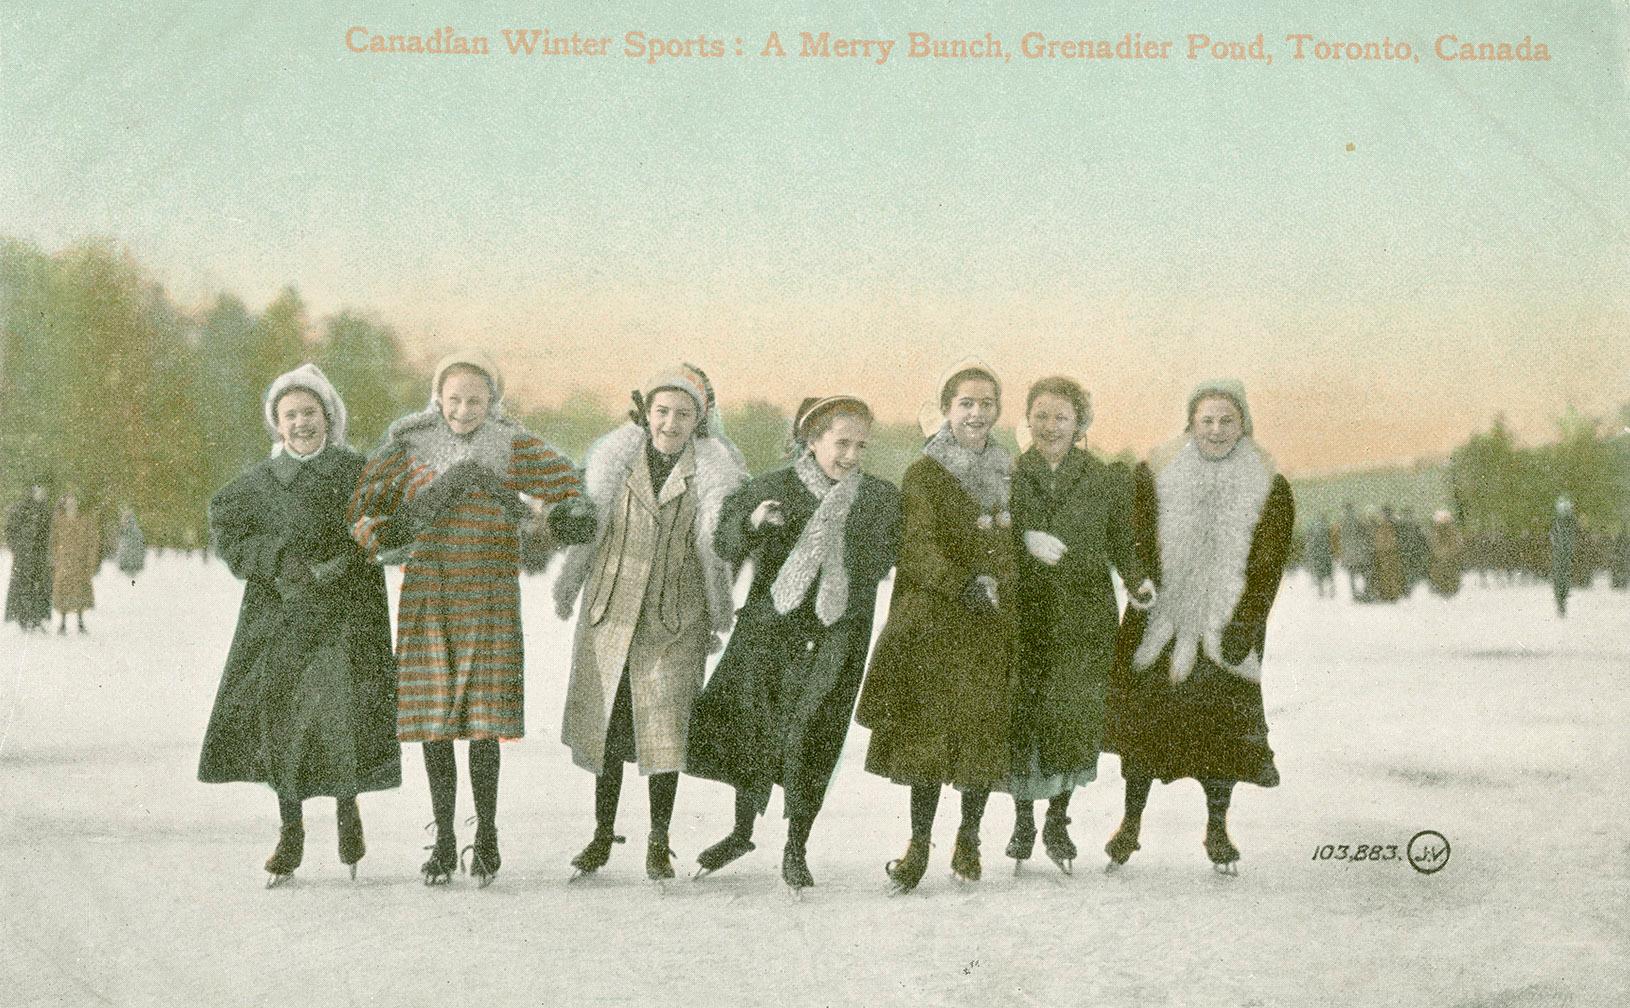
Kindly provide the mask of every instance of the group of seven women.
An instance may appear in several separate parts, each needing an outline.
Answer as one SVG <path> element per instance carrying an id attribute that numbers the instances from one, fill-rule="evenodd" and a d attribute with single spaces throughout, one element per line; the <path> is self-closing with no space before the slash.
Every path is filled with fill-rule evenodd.
<path id="1" fill-rule="evenodd" d="M 346 447 L 344 402 L 311 364 L 277 378 L 263 400 L 274 452 L 214 496 L 209 515 L 220 553 L 246 585 L 239 622 L 200 758 L 200 780 L 267 782 L 278 795 L 282 824 L 267 884 L 286 880 L 303 860 L 303 798 L 336 797 L 340 860 L 354 871 L 365 850 L 356 795 L 400 783 L 399 742 L 422 743 L 436 834 L 421 872 L 427 884 L 448 882 L 463 861 L 456 837 L 456 739 L 466 739 L 476 827 L 466 869 L 484 886 L 498 873 L 499 741 L 523 736 L 523 652 L 518 571 L 520 529 L 543 529 L 564 557 L 554 588 L 558 615 L 576 619 L 561 739 L 592 777 L 593 836 L 571 863 L 578 877 L 610 862 L 625 763 L 636 763 L 649 788 L 648 877 L 674 877 L 669 834 L 681 771 L 734 788 L 734 825 L 697 857 L 700 877 L 745 856 L 777 784 L 788 823 L 781 876 L 796 891 L 815 885 L 806 849 L 852 719 L 871 730 L 865 768 L 909 788 L 911 839 L 885 870 L 895 891 L 912 891 L 926 874 L 934 816 L 946 783 L 960 791 L 961 818 L 949 866 L 964 881 L 981 877 L 980 824 L 991 791 L 1010 793 L 1016 812 L 1007 857 L 1029 860 L 1038 837 L 1033 803 L 1048 802 L 1040 837 L 1045 853 L 1068 873 L 1077 854 L 1067 816 L 1072 790 L 1095 779 L 1099 752 L 1119 753 L 1125 785 L 1125 817 L 1105 848 L 1113 868 L 1138 849 L 1141 815 L 1153 780 L 1198 779 L 1209 811 L 1203 849 L 1221 872 L 1240 859 L 1225 826 L 1234 783 L 1277 784 L 1259 685 L 1266 624 L 1289 544 L 1293 507 L 1288 485 L 1255 441 L 1243 387 L 1229 380 L 1202 383 L 1189 398 L 1185 433 L 1132 473 L 1081 448 L 1092 405 L 1077 382 L 1055 377 L 1035 382 L 1024 401 L 1030 447 L 1015 459 L 993 436 L 1004 398 L 995 371 L 976 361 L 955 367 L 937 391 L 939 420 L 898 488 L 861 470 L 874 417 L 864 401 L 843 394 L 805 399 L 795 412 L 788 463 L 753 479 L 722 427 L 710 380 L 690 364 L 660 370 L 635 393 L 628 421 L 590 446 L 582 471 L 504 413 L 502 375 L 485 354 L 465 351 L 437 364 L 427 408 L 398 420 L 368 459 Z M 394 656 L 381 564 L 403 565 Z M 872 649 L 877 590 L 895 572 L 887 619 Z M 734 610 L 734 578 L 751 562 L 747 602 Z M 1123 620 L 1111 572 L 1129 589 Z M 704 668 L 728 638 L 711 678 Z"/>

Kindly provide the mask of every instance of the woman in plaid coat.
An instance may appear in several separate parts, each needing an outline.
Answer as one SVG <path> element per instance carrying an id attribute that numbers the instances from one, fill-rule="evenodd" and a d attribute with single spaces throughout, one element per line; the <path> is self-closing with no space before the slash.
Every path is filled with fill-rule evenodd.
<path id="1" fill-rule="evenodd" d="M 556 505 L 579 496 L 581 480 L 569 460 L 502 413 L 502 377 L 486 354 L 467 352 L 444 357 L 435 370 L 430 407 L 395 422 L 366 467 L 350 507 L 354 537 L 381 563 L 405 562 L 398 615 L 398 739 L 423 743 L 437 834 L 432 855 L 422 869 L 427 884 L 446 882 L 459 859 L 454 827 L 456 768 L 452 740 L 469 739 L 470 778 L 478 818 L 471 870 L 485 885 L 500 867 L 495 816 L 501 740 L 523 736 L 523 656 L 518 577 L 518 524 L 531 515 L 519 493 Z M 593 528 L 563 509 L 550 510 L 550 527 L 559 542 L 584 538 Z"/>
<path id="2" fill-rule="evenodd" d="M 636 762 L 649 779 L 651 819 L 646 868 L 653 881 L 673 877 L 668 837 L 679 772 L 684 768 L 692 706 L 702 686 L 706 659 L 733 624 L 732 571 L 714 550 L 714 537 L 726 498 L 748 479 L 743 459 L 719 428 L 711 389 L 703 372 L 682 364 L 651 378 L 637 395 L 631 422 L 602 437 L 587 452 L 585 483 L 597 513 L 598 541 L 570 551 L 556 585 L 557 614 L 567 619 L 582 594 L 561 738 L 572 749 L 574 762 L 595 775 L 595 834 L 573 865 L 583 875 L 597 870 L 609 860 L 625 762 Z"/>

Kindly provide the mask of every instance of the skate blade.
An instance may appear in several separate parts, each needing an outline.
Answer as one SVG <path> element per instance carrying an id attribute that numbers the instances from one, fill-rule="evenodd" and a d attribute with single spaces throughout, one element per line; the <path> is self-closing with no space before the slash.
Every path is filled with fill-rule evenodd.
<path id="1" fill-rule="evenodd" d="M 1111 859 L 1106 865 L 1103 873 L 1112 875 L 1118 873 L 1124 867 L 1125 862 Z"/>
<path id="2" fill-rule="evenodd" d="M 349 876 L 352 881 L 357 880 L 358 869 L 356 864 L 347 865 L 349 872 Z"/>
<path id="3" fill-rule="evenodd" d="M 478 888 L 483 889 L 489 886 L 492 882 L 495 876 L 490 874 L 477 875 L 478 883 Z"/>
<path id="4" fill-rule="evenodd" d="M 693 882 L 700 881 L 705 878 L 714 873 L 717 869 L 702 868 L 698 868 L 690 877 Z"/>
<path id="5" fill-rule="evenodd" d="M 1069 858 L 1050 857 L 1050 859 L 1055 865 L 1065 876 L 1073 876 L 1073 859 Z"/>
<path id="6" fill-rule="evenodd" d="M 1213 862 L 1213 868 L 1216 874 L 1229 877 L 1236 877 L 1239 875 L 1238 862 L 1217 863 Z"/>
<path id="7" fill-rule="evenodd" d="M 596 871 L 587 870 L 580 868 L 574 868 L 573 873 L 567 880 L 568 885 L 581 881 L 594 875 Z"/>
<path id="8" fill-rule="evenodd" d="M 787 890 L 790 901 L 802 903 L 804 900 L 804 887 L 788 885 Z"/>
<path id="9" fill-rule="evenodd" d="M 666 879 L 652 879 L 651 882 L 656 892 L 659 897 L 666 897 L 668 893 L 668 885 L 670 880 Z"/>
<path id="10" fill-rule="evenodd" d="M 269 890 L 280 886 L 293 878 L 293 872 L 289 873 L 268 873 L 268 878 L 264 887 Z"/>

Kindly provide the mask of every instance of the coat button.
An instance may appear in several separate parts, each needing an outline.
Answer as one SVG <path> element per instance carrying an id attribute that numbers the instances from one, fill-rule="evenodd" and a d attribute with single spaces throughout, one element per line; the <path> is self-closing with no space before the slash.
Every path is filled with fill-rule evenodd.
<path id="1" fill-rule="evenodd" d="M 807 640 L 806 643 L 805 648 L 807 652 L 811 652 L 814 650 L 815 644 L 813 640 Z"/>

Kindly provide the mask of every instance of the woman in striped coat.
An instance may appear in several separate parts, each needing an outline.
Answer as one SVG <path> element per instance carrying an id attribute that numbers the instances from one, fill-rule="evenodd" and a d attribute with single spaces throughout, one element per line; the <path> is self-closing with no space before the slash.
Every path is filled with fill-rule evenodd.
<path id="1" fill-rule="evenodd" d="M 457 772 L 452 740 L 469 739 L 470 780 L 478 818 L 471 870 L 485 885 L 500 867 L 495 816 L 501 740 L 523 736 L 523 656 L 518 577 L 518 524 L 531 513 L 518 495 L 527 494 L 551 506 L 580 496 L 580 478 L 568 459 L 502 413 L 500 372 L 484 354 L 469 352 L 444 357 L 435 370 L 430 407 L 394 422 L 362 475 L 350 510 L 354 537 L 381 563 L 405 562 L 398 615 L 398 739 L 423 743 L 437 833 L 432 855 L 422 868 L 427 885 L 447 881 L 459 859 L 454 829 Z M 593 518 L 553 507 L 549 523 L 557 541 L 580 541 L 592 534 Z"/>

